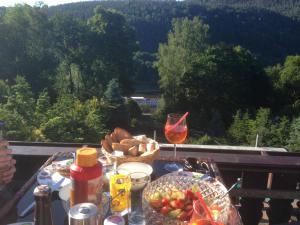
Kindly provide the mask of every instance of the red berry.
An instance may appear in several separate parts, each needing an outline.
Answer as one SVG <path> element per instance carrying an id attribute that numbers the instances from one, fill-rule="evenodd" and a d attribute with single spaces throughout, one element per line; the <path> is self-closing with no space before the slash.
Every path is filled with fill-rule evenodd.
<path id="1" fill-rule="evenodd" d="M 170 205 L 170 203 L 168 199 L 167 198 L 163 198 L 162 201 L 162 205 L 166 206 Z"/>
<path id="2" fill-rule="evenodd" d="M 173 209 L 169 206 L 165 206 L 161 208 L 160 213 L 163 213 L 161 214 L 166 215 Z"/>

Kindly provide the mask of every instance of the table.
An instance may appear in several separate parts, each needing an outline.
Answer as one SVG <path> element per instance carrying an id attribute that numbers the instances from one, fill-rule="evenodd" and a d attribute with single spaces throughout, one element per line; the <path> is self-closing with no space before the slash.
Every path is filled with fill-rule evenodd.
<path id="1" fill-rule="evenodd" d="M 19 222 L 28 222 L 33 221 L 34 212 L 33 211 L 23 218 L 16 216 L 21 213 L 28 205 L 34 201 L 33 192 L 34 188 L 37 186 L 36 177 L 35 173 L 26 184 L 20 189 L 7 204 L 0 208 L 0 225 L 8 223 Z M 52 199 L 52 205 L 54 224 L 59 225 L 68 224 L 68 218 L 62 203 L 58 196 L 58 192 L 53 192 Z M 154 161 L 153 166 L 154 171 L 152 179 L 155 179 L 169 172 L 163 169 L 166 162 L 173 160 L 174 159 L 160 157 Z M 208 159 L 201 159 L 201 161 L 205 162 L 209 167 L 207 171 L 212 176 L 221 181 L 222 181 L 217 165 L 212 161 Z M 41 168 L 51 164 L 54 161 L 58 160 L 62 160 L 70 157 L 70 153 L 57 153 L 52 156 L 45 162 Z M 4 217 L 6 221 L 8 217 L 13 217 L 7 221 L 3 222 L 1 218 L 1 213 L 2 215 L 11 208 L 12 208 L 8 214 Z M 178 159 L 178 162 L 184 164 L 184 159 Z"/>

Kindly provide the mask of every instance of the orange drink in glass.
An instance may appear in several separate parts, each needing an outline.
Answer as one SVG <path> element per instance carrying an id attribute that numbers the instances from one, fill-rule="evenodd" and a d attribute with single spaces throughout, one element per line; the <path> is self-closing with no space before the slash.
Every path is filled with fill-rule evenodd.
<path id="1" fill-rule="evenodd" d="M 176 161 L 176 144 L 180 144 L 184 142 L 187 136 L 188 129 L 187 126 L 186 122 L 186 118 L 185 118 L 187 114 L 184 115 L 172 113 L 167 115 L 167 120 L 165 126 L 165 136 L 169 143 L 175 144 L 174 145 L 174 158 Z M 165 165 L 165 169 L 171 172 L 181 170 L 183 166 L 177 163 L 173 162 Z"/>

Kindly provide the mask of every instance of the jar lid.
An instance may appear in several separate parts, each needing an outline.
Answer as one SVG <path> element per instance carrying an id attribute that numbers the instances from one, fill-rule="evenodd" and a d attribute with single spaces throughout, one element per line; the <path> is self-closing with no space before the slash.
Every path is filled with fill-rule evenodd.
<path id="1" fill-rule="evenodd" d="M 83 147 L 83 148 L 78 149 L 76 152 L 76 165 L 82 167 L 91 167 L 97 164 L 98 162 L 98 157 L 97 150 L 94 148 Z"/>

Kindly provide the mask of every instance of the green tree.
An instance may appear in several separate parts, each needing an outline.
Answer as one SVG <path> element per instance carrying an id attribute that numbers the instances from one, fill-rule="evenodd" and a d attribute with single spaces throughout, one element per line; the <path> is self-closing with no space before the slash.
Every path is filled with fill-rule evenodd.
<path id="1" fill-rule="evenodd" d="M 5 132 L 5 137 L 10 140 L 33 140 L 33 134 L 35 118 L 34 112 L 35 106 L 35 100 L 29 84 L 26 82 L 25 77 L 17 76 L 15 80 L 15 84 L 8 88 L 8 95 L 6 101 L 0 104 L 0 119 L 6 121 Z"/>
<path id="2" fill-rule="evenodd" d="M 290 129 L 291 123 L 288 119 L 288 118 L 284 116 L 280 118 L 279 117 L 275 118 L 272 123 L 269 131 L 265 137 L 263 141 L 266 146 L 279 147 L 285 147 L 289 144 L 288 143 L 290 136 Z"/>
<path id="3" fill-rule="evenodd" d="M 47 112 L 48 116 L 48 120 L 42 121 L 40 128 L 41 135 L 45 140 L 50 141 L 73 142 L 90 142 L 95 143 L 99 141 L 107 132 L 105 121 L 105 108 L 98 99 L 94 98 L 85 102 L 82 102 L 70 96 L 66 95 L 60 98 Z"/>
<path id="4" fill-rule="evenodd" d="M 300 152 L 300 118 L 295 118 L 297 119 L 294 119 L 291 125 L 290 136 L 289 140 L 288 141 L 288 146 L 287 146 L 290 151 Z"/>
<path id="5" fill-rule="evenodd" d="M 109 83 L 105 92 L 104 93 L 104 97 L 103 97 L 105 101 L 113 105 L 117 105 L 125 103 L 124 102 L 124 100 L 122 96 L 121 95 L 119 84 L 120 83 L 116 80 L 118 79 L 112 79 Z"/>
<path id="6" fill-rule="evenodd" d="M 121 94 L 118 81 L 116 79 L 112 79 L 109 83 L 103 97 L 103 102 L 106 106 L 106 112 L 105 116 L 106 120 L 105 123 L 109 129 L 114 129 L 114 127 L 120 126 L 125 128 L 129 126 L 129 114 L 127 109 L 125 105 L 124 99 L 121 95 Z"/>
<path id="7" fill-rule="evenodd" d="M 84 99 L 84 95 L 85 97 L 87 91 L 85 87 L 84 76 L 82 71 L 81 71 L 79 66 L 73 63 L 71 64 L 65 61 L 62 61 L 57 69 L 57 74 L 55 80 L 55 89 L 58 95 L 60 96 L 66 94 L 71 94 L 80 99 Z"/>
<path id="8" fill-rule="evenodd" d="M 299 115 L 300 109 L 300 91 L 299 86 L 300 88 L 300 55 L 295 55 L 297 56 L 288 56 L 285 61 L 281 71 L 280 72 L 280 79 L 279 81 L 282 88 L 282 94 L 285 98 L 284 101 L 285 105 L 284 109 L 284 113 L 291 116 L 295 115 Z"/>
<path id="9" fill-rule="evenodd" d="M 180 104 L 176 107 L 186 110 L 195 111 L 199 113 L 204 119 L 203 123 L 212 118 L 213 112 L 218 111 L 222 116 L 223 121 L 226 127 L 231 123 L 233 114 L 239 109 L 253 111 L 260 107 L 265 107 L 269 105 L 269 98 L 271 91 L 271 83 L 265 74 L 263 69 L 254 56 L 249 51 L 238 46 L 230 46 L 222 44 L 210 47 L 203 53 L 196 56 L 192 63 L 191 67 L 183 74 L 177 93 Z"/>
<path id="10" fill-rule="evenodd" d="M 233 144 L 242 145 L 248 145 L 248 138 L 250 134 L 251 130 L 250 129 L 252 121 L 250 120 L 248 112 L 247 112 L 243 114 L 239 109 L 235 115 L 234 115 L 232 124 L 231 125 L 228 130 L 229 136 L 231 139 Z"/>
<path id="11" fill-rule="evenodd" d="M 17 76 L 15 80 L 15 84 L 11 86 L 9 96 L 7 102 L 5 106 L 6 109 L 12 112 L 14 112 L 14 111 L 23 117 L 24 119 L 32 124 L 35 119 L 34 117 L 35 101 L 31 88 L 29 84 L 25 79 L 25 78 L 21 76 Z"/>
<path id="12" fill-rule="evenodd" d="M 0 50 L 1 54 L 0 61 L 0 78 L 5 79 L 13 80 L 17 74 L 24 76 L 26 79 L 32 86 L 35 93 L 50 85 L 51 76 L 56 66 L 57 62 L 53 54 L 52 46 L 51 26 L 46 15 L 42 9 L 37 7 L 31 7 L 28 5 L 16 5 L 18 6 L 8 8 L 3 17 L 0 18 L 0 41 Z"/>
<path id="13" fill-rule="evenodd" d="M 8 97 L 9 91 L 9 86 L 7 82 L 3 80 L 0 80 L 0 104 L 6 102 Z"/>
<path id="14" fill-rule="evenodd" d="M 174 19 L 172 25 L 172 29 L 168 36 L 168 42 L 165 44 L 160 44 L 158 51 L 158 60 L 156 63 L 160 78 L 160 88 L 162 89 L 165 100 L 166 98 L 167 108 L 175 106 L 178 102 L 178 93 L 180 88 L 180 84 L 182 77 L 189 68 L 196 55 L 202 52 L 207 48 L 208 44 L 208 25 L 204 24 L 198 17 L 194 17 L 192 21 L 186 18 L 182 19 Z"/>
<path id="15" fill-rule="evenodd" d="M 133 30 L 129 25 L 122 14 L 114 10 L 109 9 L 107 10 L 101 7 L 96 7 L 94 10 L 94 16 L 88 20 L 88 25 L 93 35 L 90 44 L 90 53 L 94 58 L 91 68 L 96 81 L 96 82 L 101 83 L 104 88 L 112 78 L 118 79 L 120 83 L 120 87 L 122 94 L 127 94 L 132 93 L 132 78 L 134 74 L 133 67 L 133 55 L 137 48 L 135 41 Z"/>
<path id="16" fill-rule="evenodd" d="M 48 118 L 47 113 L 50 108 L 50 98 L 48 92 L 45 90 L 43 90 L 39 95 L 37 100 L 36 102 L 35 113 L 35 117 L 36 121 L 35 122 L 37 127 L 42 123 L 46 121 Z"/>
<path id="17" fill-rule="evenodd" d="M 270 109 L 266 108 L 261 108 L 256 111 L 256 115 L 255 115 L 250 118 L 248 112 L 243 113 L 239 110 L 234 117 L 233 123 L 228 130 L 229 137 L 232 144 L 247 145 L 254 146 L 256 142 L 256 135 L 258 135 L 258 146 L 286 147 L 287 146 L 290 134 L 290 121 L 285 117 L 277 117 L 273 118 Z"/>

